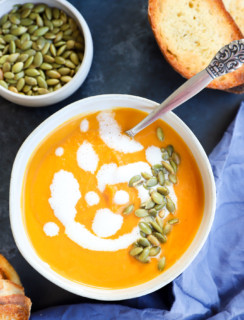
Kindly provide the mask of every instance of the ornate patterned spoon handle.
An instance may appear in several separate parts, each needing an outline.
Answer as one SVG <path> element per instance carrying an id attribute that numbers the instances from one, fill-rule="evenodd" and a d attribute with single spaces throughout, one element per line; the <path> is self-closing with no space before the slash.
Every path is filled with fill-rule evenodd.
<path id="1" fill-rule="evenodd" d="M 212 80 L 216 78 L 234 71 L 242 66 L 244 62 L 244 39 L 236 40 L 227 45 L 220 49 L 213 59 L 210 63 L 208 67 L 194 76 L 188 80 L 172 94 L 162 103 L 155 108 L 151 113 L 138 124 L 134 127 L 126 132 L 130 137 L 133 137 L 139 132 L 159 118 L 162 114 L 172 110 L 194 96 L 206 87 Z"/>

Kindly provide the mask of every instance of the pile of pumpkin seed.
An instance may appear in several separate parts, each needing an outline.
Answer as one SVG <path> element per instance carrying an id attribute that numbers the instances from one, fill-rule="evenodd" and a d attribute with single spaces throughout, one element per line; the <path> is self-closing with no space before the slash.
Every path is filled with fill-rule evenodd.
<path id="1" fill-rule="evenodd" d="M 134 257 L 139 261 L 143 263 L 148 263 L 152 257 L 158 257 L 158 268 L 161 272 L 165 266 L 166 260 L 164 256 L 160 257 L 161 249 L 161 245 L 167 241 L 167 236 L 171 231 L 173 225 L 179 223 L 179 219 L 175 217 L 170 219 L 165 222 L 164 219 L 167 209 L 168 213 L 174 214 L 176 209 L 173 201 L 169 196 L 169 191 L 168 186 L 177 183 L 177 173 L 180 162 L 180 157 L 172 145 L 169 145 L 165 148 L 161 148 L 162 156 L 162 162 L 151 167 L 152 174 L 144 172 L 131 178 L 129 182 L 129 187 L 135 187 L 142 185 L 148 190 L 149 196 L 148 201 L 141 203 L 140 208 L 133 213 L 141 220 L 138 224 L 140 231 L 141 238 L 137 239 L 130 251 L 130 255 Z M 158 127 L 156 132 L 157 136 L 160 141 L 164 141 L 164 134 L 162 128 Z M 134 205 L 131 204 L 124 209 L 124 214 L 131 214 L 134 210 Z"/>
<path id="2" fill-rule="evenodd" d="M 32 96 L 45 94 L 59 89 L 71 80 L 78 70 L 83 59 L 84 49 L 84 38 L 75 21 L 71 18 L 63 11 L 57 8 L 52 8 L 44 4 L 38 4 L 26 3 L 22 5 L 14 5 L 12 10 L 0 19 L 0 85 L 9 90 L 16 93 Z"/>

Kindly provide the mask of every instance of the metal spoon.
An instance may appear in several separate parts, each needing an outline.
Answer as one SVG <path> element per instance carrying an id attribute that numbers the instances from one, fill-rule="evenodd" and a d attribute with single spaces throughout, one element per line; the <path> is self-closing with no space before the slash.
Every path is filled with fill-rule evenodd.
<path id="1" fill-rule="evenodd" d="M 187 81 L 181 86 L 162 103 L 153 110 L 150 114 L 134 127 L 125 133 L 131 137 L 133 137 L 139 132 L 159 118 L 162 114 L 172 110 L 194 96 L 206 87 L 212 80 L 216 78 L 234 71 L 242 66 L 244 62 L 244 39 L 236 40 L 227 45 L 220 49 L 208 66 L 207 68 L 198 73 Z"/>

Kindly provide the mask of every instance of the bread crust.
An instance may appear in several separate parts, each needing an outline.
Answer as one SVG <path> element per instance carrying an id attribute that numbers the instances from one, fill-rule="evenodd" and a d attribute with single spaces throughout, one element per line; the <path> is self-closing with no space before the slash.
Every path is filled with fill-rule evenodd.
<path id="1" fill-rule="evenodd" d="M 21 286 L 21 282 L 19 277 L 16 271 L 15 270 L 7 260 L 5 257 L 0 254 L 0 279 L 7 279 Z"/>
<path id="2" fill-rule="evenodd" d="M 158 20 L 160 15 L 158 6 L 159 2 L 163 9 L 163 7 L 165 0 L 149 0 L 148 13 L 149 21 L 153 32 L 160 49 L 166 59 L 178 73 L 180 73 L 183 77 L 188 78 L 192 77 L 195 73 L 190 72 L 189 66 L 185 65 L 181 63 L 177 60 L 177 55 L 169 51 L 161 33 Z M 239 69 L 229 74 L 222 77 L 216 79 L 211 82 L 208 86 L 210 88 L 225 90 L 238 86 L 244 83 L 244 66 Z M 241 32 L 229 13 L 226 10 L 221 0 L 205 0 L 203 1 L 208 2 L 209 6 L 215 6 L 215 9 L 219 10 L 222 14 L 226 21 L 233 31 L 231 35 L 232 40 L 231 41 L 240 39 L 243 37 Z M 199 71 L 200 73 L 201 69 L 200 67 Z"/>

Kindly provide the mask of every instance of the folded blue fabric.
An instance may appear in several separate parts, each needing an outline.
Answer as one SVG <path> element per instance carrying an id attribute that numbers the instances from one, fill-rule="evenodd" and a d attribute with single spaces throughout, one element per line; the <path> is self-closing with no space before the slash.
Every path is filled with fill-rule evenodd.
<path id="1" fill-rule="evenodd" d="M 238 320 L 244 319 L 244 103 L 243 103 L 234 122 L 230 125 L 223 138 L 210 156 L 210 160 L 214 173 L 217 189 L 217 205 L 214 223 L 207 241 L 203 248 L 189 268 L 173 282 L 173 292 L 175 299 L 170 311 L 159 309 L 146 308 L 142 310 L 111 304 L 82 304 L 52 308 L 32 315 L 31 320 L 73 320 L 84 319 L 108 320 L 113 319 L 170 320 L 182 319 L 187 320 L 195 319 L 228 320 Z M 150 299 L 150 295 L 141 298 L 145 306 Z M 160 290 L 156 294 L 160 300 Z"/>

